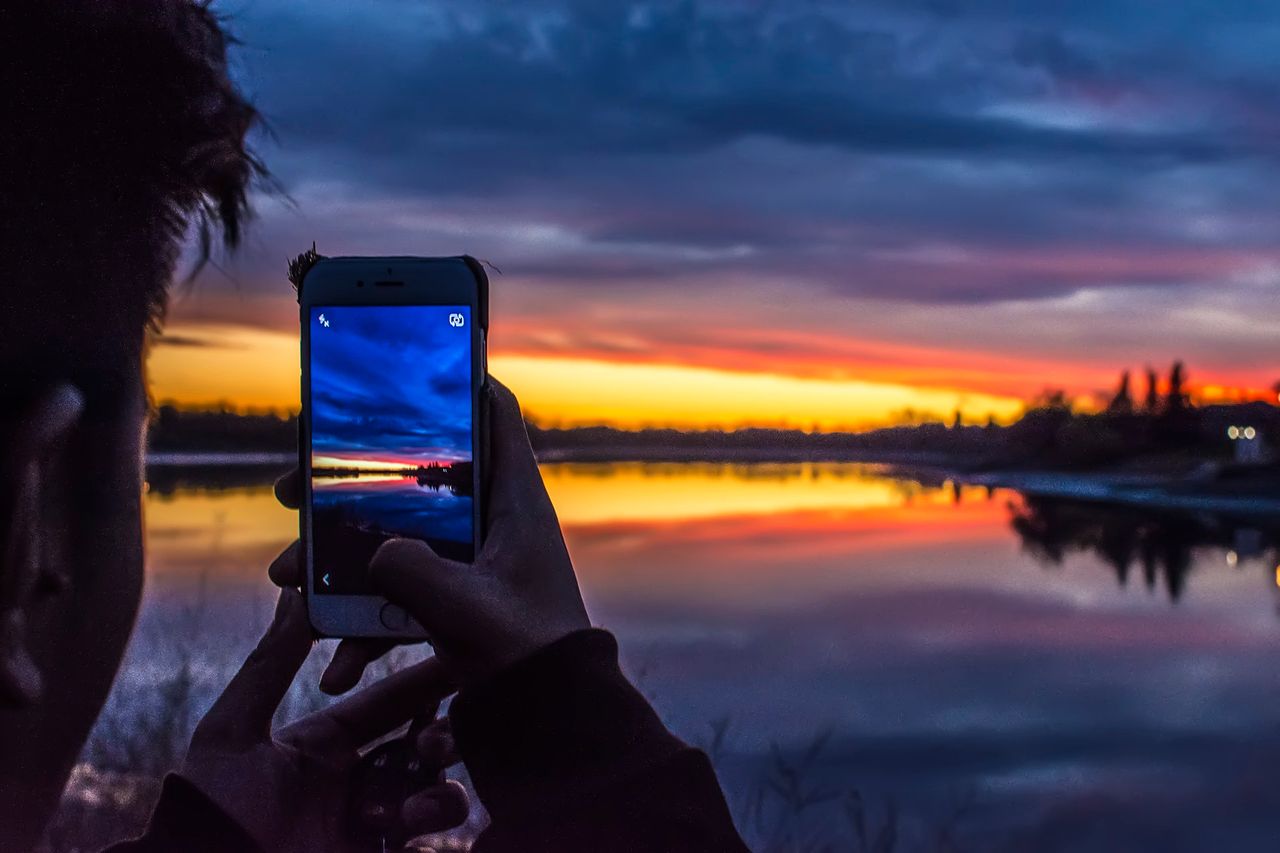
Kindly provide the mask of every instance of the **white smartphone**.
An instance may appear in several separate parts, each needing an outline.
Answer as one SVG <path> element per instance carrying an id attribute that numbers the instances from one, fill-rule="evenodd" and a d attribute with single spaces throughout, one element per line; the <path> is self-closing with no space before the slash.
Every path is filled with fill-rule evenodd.
<path id="1" fill-rule="evenodd" d="M 300 520 L 310 621 L 320 636 L 426 639 L 426 632 L 401 608 L 385 600 L 372 585 L 366 568 L 379 545 L 393 537 L 420 538 L 442 556 L 470 563 L 482 539 L 482 449 L 487 445 L 481 388 L 486 374 L 488 280 L 481 265 L 472 258 L 342 257 L 319 260 L 299 285 L 302 348 L 300 463 L 306 490 Z"/>

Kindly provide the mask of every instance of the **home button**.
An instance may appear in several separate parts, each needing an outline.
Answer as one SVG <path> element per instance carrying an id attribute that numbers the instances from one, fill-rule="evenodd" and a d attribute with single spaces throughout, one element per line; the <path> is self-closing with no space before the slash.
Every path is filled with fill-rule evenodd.
<path id="1" fill-rule="evenodd" d="M 380 611 L 380 620 L 384 627 L 391 631 L 398 632 L 404 632 L 409 628 L 411 621 L 409 614 L 401 607 L 391 603 L 386 603 Z"/>

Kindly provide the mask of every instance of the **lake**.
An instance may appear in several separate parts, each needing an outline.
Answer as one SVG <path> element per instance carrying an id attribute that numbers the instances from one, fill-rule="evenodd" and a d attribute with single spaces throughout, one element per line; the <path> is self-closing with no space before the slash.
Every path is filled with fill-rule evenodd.
<path id="1" fill-rule="evenodd" d="M 593 620 L 618 634 L 628 671 L 678 735 L 711 751 L 739 825 L 757 849 L 806 850 L 832 838 L 838 850 L 1275 850 L 1280 836 L 1280 596 L 1276 520 L 1154 515 L 1036 499 L 863 465 L 581 464 L 543 465 Z M 192 481 L 150 490 L 146 500 L 148 584 L 135 643 L 87 759 L 98 764 L 135 769 L 150 758 L 124 755 L 120 732 L 138 732 L 137 718 L 164 715 L 165 725 L 144 729 L 155 751 L 178 751 L 190 723 L 235 668 L 269 618 L 274 598 L 264 567 L 296 534 L 296 515 L 277 505 L 265 481 L 213 486 Z M 305 684 L 291 698 L 290 713 L 315 705 L 315 655 Z"/>

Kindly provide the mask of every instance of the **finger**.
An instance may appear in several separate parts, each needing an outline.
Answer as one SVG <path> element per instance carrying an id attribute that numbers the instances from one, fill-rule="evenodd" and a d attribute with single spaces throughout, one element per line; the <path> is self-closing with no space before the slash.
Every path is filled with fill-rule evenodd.
<path id="1" fill-rule="evenodd" d="M 381 545 L 369 564 L 370 577 L 383 595 L 409 612 L 430 635 L 449 632 L 449 628 L 474 610 L 458 604 L 463 594 L 462 585 L 472 569 L 470 565 L 440 557 L 424 541 L 408 539 L 392 539 Z"/>
<path id="2" fill-rule="evenodd" d="M 426 728 L 436 722 L 439 710 L 440 702 L 435 702 L 427 705 L 421 708 L 415 715 L 409 726 L 407 737 L 416 739 L 417 735 Z"/>
<path id="3" fill-rule="evenodd" d="M 396 644 L 392 641 L 372 639 L 350 639 L 341 641 L 320 680 L 320 690 L 331 695 L 339 695 L 353 689 L 362 677 L 365 667 L 384 654 Z M 300 543 L 295 541 L 273 561 L 268 570 L 269 579 L 278 586 L 299 586 L 303 581 L 300 560 Z"/>
<path id="4" fill-rule="evenodd" d="M 411 834 L 419 835 L 451 829 L 464 823 L 468 817 L 469 803 L 465 789 L 457 780 L 449 780 L 427 788 L 408 798 L 402 806 L 401 814 L 403 821 Z"/>
<path id="5" fill-rule="evenodd" d="M 287 587 L 281 591 L 273 622 L 255 649 L 198 726 L 201 735 L 225 739 L 231 746 L 249 746 L 269 736 L 272 717 L 310 650 L 312 635 L 303 599 L 298 591 Z"/>
<path id="6" fill-rule="evenodd" d="M 320 711 L 316 712 L 289 726 L 279 736 L 303 747 L 330 754 L 349 753 L 372 741 L 393 731 L 408 721 L 424 707 L 439 701 L 452 693 L 455 688 L 436 659 L 430 659 L 400 671 Z"/>
<path id="7" fill-rule="evenodd" d="M 491 464 L 499 476 L 495 476 L 494 487 L 500 489 L 503 483 L 520 482 L 537 474 L 537 468 L 518 400 L 508 387 L 490 376 L 489 383 L 490 404 L 489 411 L 489 424 L 491 448 Z"/>
<path id="8" fill-rule="evenodd" d="M 273 560 L 268 569 L 268 577 L 273 584 L 280 587 L 300 587 L 304 581 L 299 541 L 295 540 L 279 555 Z"/>
<path id="9" fill-rule="evenodd" d="M 367 665 L 385 654 L 396 645 L 395 641 L 369 638 L 353 638 L 342 640 L 321 677 L 319 685 L 322 692 L 331 695 L 340 695 L 354 688 L 360 680 Z"/>
<path id="10" fill-rule="evenodd" d="M 518 402 L 512 392 L 495 379 L 490 378 L 489 430 L 491 447 L 487 485 L 486 535 L 482 555 L 500 552 L 510 535 L 513 521 L 537 519 L 537 526 L 548 527 L 556 523 L 555 515 L 532 450 Z"/>
<path id="11" fill-rule="evenodd" d="M 422 760 L 430 767 L 443 770 L 460 763 L 461 759 L 454 740 L 448 718 L 441 718 L 418 732 L 415 741 L 415 748 Z"/>
<path id="12" fill-rule="evenodd" d="M 303 484 L 300 470 L 296 467 L 276 480 L 274 488 L 276 498 L 285 507 L 296 510 L 301 507 L 303 492 Z"/>

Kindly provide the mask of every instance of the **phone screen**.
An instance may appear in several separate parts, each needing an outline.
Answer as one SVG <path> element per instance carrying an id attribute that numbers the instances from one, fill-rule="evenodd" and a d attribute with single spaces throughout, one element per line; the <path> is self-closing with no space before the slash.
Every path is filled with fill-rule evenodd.
<path id="1" fill-rule="evenodd" d="M 366 568 L 378 546 L 391 537 L 423 539 L 442 556 L 470 561 L 474 547 L 471 310 L 469 306 L 347 305 L 310 308 L 310 423 L 312 588 L 319 594 L 375 595 Z"/>

